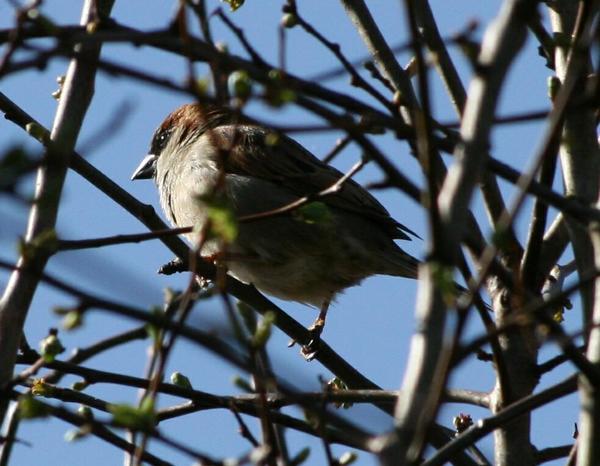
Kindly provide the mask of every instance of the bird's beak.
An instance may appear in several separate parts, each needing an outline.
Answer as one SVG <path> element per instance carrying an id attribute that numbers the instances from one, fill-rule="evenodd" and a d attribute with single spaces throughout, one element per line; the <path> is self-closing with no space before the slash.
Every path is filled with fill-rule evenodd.
<path id="1" fill-rule="evenodd" d="M 130 180 L 148 179 L 153 178 L 155 174 L 155 168 L 156 164 L 157 156 L 153 154 L 148 154 L 141 162 L 132 175 Z"/>

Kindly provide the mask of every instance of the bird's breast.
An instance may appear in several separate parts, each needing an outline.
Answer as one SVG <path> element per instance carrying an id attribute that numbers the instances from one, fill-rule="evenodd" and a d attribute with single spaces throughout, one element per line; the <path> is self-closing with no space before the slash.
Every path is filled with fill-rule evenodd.
<path id="1" fill-rule="evenodd" d="M 159 189 L 161 205 L 168 219 L 174 226 L 181 227 L 191 226 L 200 227 L 206 220 L 206 206 L 204 200 L 214 193 L 218 177 L 218 171 L 210 163 L 204 166 L 188 165 L 185 170 L 177 172 L 167 172 L 163 174 L 159 173 L 157 177 L 157 182 Z"/>

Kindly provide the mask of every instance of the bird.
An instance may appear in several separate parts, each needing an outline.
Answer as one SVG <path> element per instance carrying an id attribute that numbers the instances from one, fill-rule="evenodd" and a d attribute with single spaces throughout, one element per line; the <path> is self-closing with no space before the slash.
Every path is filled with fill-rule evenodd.
<path id="1" fill-rule="evenodd" d="M 218 199 L 225 203 L 237 219 L 247 219 L 238 223 L 236 236 L 226 244 L 218 235 L 206 236 L 199 247 L 199 256 L 212 260 L 220 260 L 231 276 L 271 296 L 316 307 L 320 312 L 311 328 L 312 340 L 303 351 L 307 359 L 315 353 L 330 304 L 340 292 L 370 276 L 380 274 L 416 279 L 419 261 L 401 248 L 395 240 L 410 240 L 414 232 L 394 219 L 380 202 L 359 184 L 342 173 L 319 159 L 293 139 L 263 126 L 245 121 L 236 110 L 224 106 L 202 103 L 189 103 L 178 108 L 168 115 L 153 134 L 149 153 L 134 171 L 131 180 L 153 179 L 157 187 L 161 206 L 170 223 L 175 227 L 196 227 L 185 236 L 192 245 L 198 244 L 199 234 L 209 221 L 211 205 Z M 295 209 L 280 209 L 304 199 L 314 199 Z M 321 194 L 337 183 L 337 187 L 326 195 Z M 311 204 L 318 215 L 310 216 Z"/>

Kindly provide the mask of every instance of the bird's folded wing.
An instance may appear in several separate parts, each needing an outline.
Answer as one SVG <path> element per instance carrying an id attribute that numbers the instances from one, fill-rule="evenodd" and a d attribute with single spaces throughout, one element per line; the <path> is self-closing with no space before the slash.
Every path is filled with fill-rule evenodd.
<path id="1" fill-rule="evenodd" d="M 322 162 L 292 139 L 278 134 L 276 144 L 266 144 L 267 132 L 262 128 L 254 126 L 244 126 L 244 131 L 240 131 L 240 127 L 235 125 L 223 125 L 213 129 L 216 141 L 235 141 L 233 145 L 224 142 L 220 144 L 225 158 L 224 171 L 228 173 L 261 178 L 283 186 L 299 197 L 316 194 L 335 184 L 343 175 L 340 171 Z M 393 219 L 379 201 L 352 179 L 348 179 L 336 193 L 325 196 L 321 199 L 327 205 L 359 215 L 369 219 L 388 232 L 394 239 L 411 239 L 406 233 L 418 236 L 414 232 Z"/>

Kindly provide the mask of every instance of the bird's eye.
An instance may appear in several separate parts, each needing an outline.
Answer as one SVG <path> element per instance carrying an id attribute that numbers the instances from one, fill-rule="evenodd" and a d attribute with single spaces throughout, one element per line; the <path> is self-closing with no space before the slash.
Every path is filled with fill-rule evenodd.
<path id="1" fill-rule="evenodd" d="M 171 129 L 160 129 L 155 135 L 152 142 L 151 147 L 151 153 L 158 155 L 161 153 L 167 144 L 171 133 Z"/>

